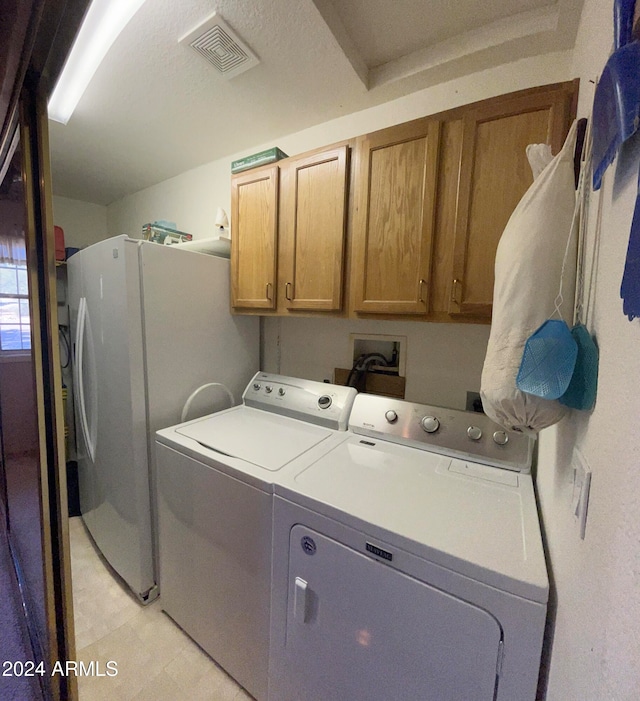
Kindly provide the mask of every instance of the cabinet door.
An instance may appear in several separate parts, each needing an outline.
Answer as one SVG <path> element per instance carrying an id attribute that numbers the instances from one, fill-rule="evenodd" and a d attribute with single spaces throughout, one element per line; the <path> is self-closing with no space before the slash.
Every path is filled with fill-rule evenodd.
<path id="1" fill-rule="evenodd" d="M 283 178 L 282 191 L 283 210 L 280 255 L 285 304 L 288 309 L 313 310 L 339 310 L 342 304 L 343 270 L 347 201 L 348 147 L 343 146 L 289 162 Z"/>
<path id="2" fill-rule="evenodd" d="M 434 220 L 436 182 L 439 141 L 439 121 L 422 119 L 361 137 L 357 143 L 356 198 L 353 238 L 353 276 L 355 288 L 354 311 L 391 314 L 422 314 L 427 313 Z"/>
<path id="3" fill-rule="evenodd" d="M 232 177 L 232 226 L 231 249 L 232 290 L 232 306 L 242 308 L 275 309 L 276 254 L 277 244 L 279 167 L 274 167 Z"/>
<path id="4" fill-rule="evenodd" d="M 464 116 L 459 185 L 453 249 L 453 265 L 449 307 L 449 313 L 490 318 L 493 294 L 495 253 L 501 235 L 513 211 L 533 180 L 526 154 L 527 145 L 535 143 L 550 143 L 554 153 L 558 153 L 568 129 L 571 101 L 573 96 L 565 87 L 544 92 L 536 91 L 508 100 L 492 101 L 471 110 Z"/>

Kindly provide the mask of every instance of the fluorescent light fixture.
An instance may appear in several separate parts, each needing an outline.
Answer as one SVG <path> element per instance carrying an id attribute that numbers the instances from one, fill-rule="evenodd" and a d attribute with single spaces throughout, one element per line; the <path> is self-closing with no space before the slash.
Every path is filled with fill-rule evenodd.
<path id="1" fill-rule="evenodd" d="M 20 133 L 19 127 L 16 127 L 9 149 L 4 162 L 0 168 L 0 185 L 2 184 L 8 171 L 10 166 L 17 147 L 19 143 Z"/>
<path id="2" fill-rule="evenodd" d="M 94 74 L 107 52 L 129 21 L 142 5 L 145 0 L 93 0 L 88 10 L 60 77 L 48 103 L 48 118 L 66 125 Z"/>

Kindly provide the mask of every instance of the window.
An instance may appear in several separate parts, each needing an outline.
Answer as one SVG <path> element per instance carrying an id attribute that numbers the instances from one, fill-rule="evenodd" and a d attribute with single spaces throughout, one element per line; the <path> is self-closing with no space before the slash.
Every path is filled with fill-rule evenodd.
<path id="1" fill-rule="evenodd" d="M 24 191 L 21 174 L 21 155 L 17 130 L 11 145 L 12 151 L 4 165 L 0 165 L 0 355 L 20 353 L 31 350 L 31 338 L 28 287 L 28 279 L 24 228 L 26 218 L 24 204 Z"/>
<path id="2" fill-rule="evenodd" d="M 0 262 L 0 351 L 10 351 L 31 350 L 31 336 L 26 263 L 16 262 L 12 263 Z"/>

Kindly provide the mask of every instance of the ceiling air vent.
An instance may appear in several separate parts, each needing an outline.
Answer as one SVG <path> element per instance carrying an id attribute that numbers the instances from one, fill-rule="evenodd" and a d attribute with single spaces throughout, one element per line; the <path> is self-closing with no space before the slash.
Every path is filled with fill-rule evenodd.
<path id="1" fill-rule="evenodd" d="M 232 78 L 258 64 L 259 60 L 251 50 L 224 21 L 219 14 L 213 13 L 210 17 L 180 39 L 179 43 L 188 45 L 214 66 L 223 78 Z"/>

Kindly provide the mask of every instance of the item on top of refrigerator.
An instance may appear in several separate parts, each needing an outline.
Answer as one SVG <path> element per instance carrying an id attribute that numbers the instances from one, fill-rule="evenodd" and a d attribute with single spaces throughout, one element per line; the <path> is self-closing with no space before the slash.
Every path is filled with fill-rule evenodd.
<path id="1" fill-rule="evenodd" d="M 156 222 L 143 225 L 142 230 L 143 238 L 146 240 L 166 245 L 178 244 L 183 242 L 192 241 L 193 235 L 162 225 Z"/>
<path id="2" fill-rule="evenodd" d="M 232 174 L 238 173 L 259 166 L 275 162 L 288 157 L 288 155 L 275 146 L 273 148 L 262 151 L 234 161 L 232 161 L 231 170 Z"/>
<path id="3" fill-rule="evenodd" d="M 58 226 L 54 226 L 55 242 L 55 259 L 58 261 L 65 261 L 65 245 L 64 230 Z"/>

